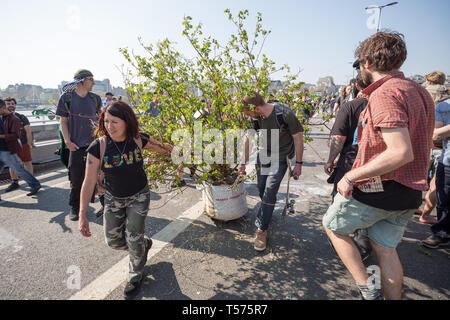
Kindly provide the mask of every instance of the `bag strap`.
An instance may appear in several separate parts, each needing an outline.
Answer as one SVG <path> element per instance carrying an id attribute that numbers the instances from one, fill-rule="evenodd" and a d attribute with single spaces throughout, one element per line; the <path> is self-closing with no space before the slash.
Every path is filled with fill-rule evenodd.
<path id="1" fill-rule="evenodd" d="M 103 160 L 106 149 L 107 136 L 103 136 L 99 138 L 100 148 L 100 172 L 102 169 Z"/>
<path id="2" fill-rule="evenodd" d="M 64 94 L 63 98 L 65 102 L 64 103 L 65 109 L 66 107 L 66 113 L 67 111 L 69 118 L 71 114 L 70 109 L 72 98 L 72 92 L 68 92 L 70 93 L 64 93 Z"/>
<path id="3" fill-rule="evenodd" d="M 101 98 L 97 95 L 91 92 L 88 92 L 88 94 L 93 101 L 94 101 L 96 108 L 96 113 L 99 114 L 100 114 L 102 105 Z"/>
<path id="4" fill-rule="evenodd" d="M 280 130 L 288 130 L 288 126 L 284 118 L 284 115 L 283 110 L 277 109 L 279 110 L 275 110 L 275 112 L 276 120 Z M 276 108 L 276 107 L 277 106 L 273 107 Z"/>

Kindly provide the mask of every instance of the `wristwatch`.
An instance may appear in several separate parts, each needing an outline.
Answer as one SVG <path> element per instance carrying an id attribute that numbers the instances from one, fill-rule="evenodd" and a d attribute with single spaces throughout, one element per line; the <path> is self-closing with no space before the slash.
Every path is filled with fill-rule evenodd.
<path id="1" fill-rule="evenodd" d="M 303 165 L 303 161 L 296 161 L 296 164 L 300 164 Z"/>

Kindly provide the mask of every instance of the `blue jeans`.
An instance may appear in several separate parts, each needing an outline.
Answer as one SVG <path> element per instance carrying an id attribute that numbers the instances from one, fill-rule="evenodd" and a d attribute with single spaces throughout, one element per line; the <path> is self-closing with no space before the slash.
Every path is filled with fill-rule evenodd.
<path id="1" fill-rule="evenodd" d="M 12 154 L 8 151 L 0 151 L 0 172 L 2 171 L 5 165 L 12 169 L 19 177 L 26 181 L 32 190 L 37 188 L 41 186 L 40 182 L 26 169 L 17 154 Z"/>
<path id="2" fill-rule="evenodd" d="M 261 174 L 261 169 L 266 168 L 271 165 L 262 165 L 258 159 L 256 164 L 257 176 L 257 185 L 262 202 L 257 214 L 255 224 L 258 229 L 263 230 L 267 230 L 275 207 L 276 199 L 279 188 L 282 180 L 287 170 L 287 165 L 286 161 L 280 161 L 278 165 L 278 170 L 272 174 Z"/>

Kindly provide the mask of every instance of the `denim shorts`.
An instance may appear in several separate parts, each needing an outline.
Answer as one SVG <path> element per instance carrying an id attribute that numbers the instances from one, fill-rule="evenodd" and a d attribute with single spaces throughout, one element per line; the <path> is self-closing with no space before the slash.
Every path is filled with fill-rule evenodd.
<path id="1" fill-rule="evenodd" d="M 366 205 L 352 198 L 347 199 L 338 193 L 335 197 L 333 203 L 329 208 L 323 218 L 322 224 L 330 230 L 338 234 L 347 235 L 354 233 L 358 229 L 367 229 L 367 236 L 377 244 L 384 248 L 391 249 L 395 249 L 402 238 L 408 221 L 413 215 L 416 209 L 389 211 Z"/>

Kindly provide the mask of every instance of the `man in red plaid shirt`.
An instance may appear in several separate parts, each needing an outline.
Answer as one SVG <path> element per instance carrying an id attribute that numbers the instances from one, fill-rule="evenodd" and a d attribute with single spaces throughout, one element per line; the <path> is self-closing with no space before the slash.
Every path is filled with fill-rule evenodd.
<path id="1" fill-rule="evenodd" d="M 392 32 L 378 32 L 360 44 L 355 53 L 360 62 L 361 74 L 368 87 L 362 93 L 368 97 L 368 105 L 361 114 L 358 126 L 358 153 L 352 169 L 338 183 L 338 193 L 334 202 L 323 218 L 323 226 L 334 247 L 347 268 L 357 283 L 363 299 L 374 300 L 382 298 L 381 288 L 382 286 L 385 299 L 402 299 L 403 270 L 395 248 L 401 240 L 407 223 L 422 202 L 422 191 L 427 190 L 427 169 L 434 125 L 434 104 L 430 95 L 423 87 L 408 79 L 398 70 L 406 59 L 407 53 L 403 35 Z M 357 229 L 365 229 L 378 259 L 381 275 L 381 286 L 372 283 L 362 261 L 358 250 L 349 235 Z"/>

